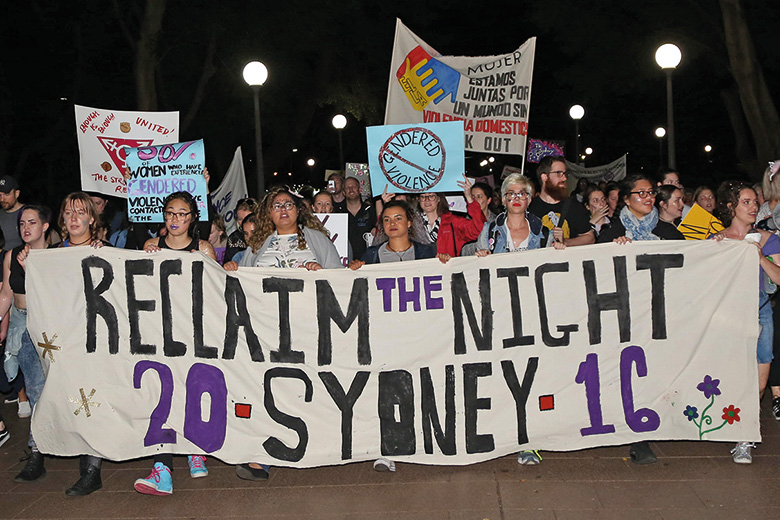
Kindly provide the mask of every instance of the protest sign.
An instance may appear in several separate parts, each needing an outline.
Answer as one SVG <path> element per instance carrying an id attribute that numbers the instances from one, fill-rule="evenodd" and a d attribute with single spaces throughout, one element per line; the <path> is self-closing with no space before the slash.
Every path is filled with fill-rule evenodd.
<path id="1" fill-rule="evenodd" d="M 360 182 L 361 196 L 364 200 L 368 200 L 372 199 L 370 176 L 368 164 L 358 163 L 346 163 L 346 177 L 353 177 Z"/>
<path id="2" fill-rule="evenodd" d="M 687 214 L 678 227 L 678 230 L 685 236 L 686 240 L 705 240 L 710 236 L 723 230 L 724 228 L 722 222 L 695 202 L 691 209 Z"/>
<path id="3" fill-rule="evenodd" d="M 538 164 L 541 159 L 547 156 L 556 156 L 565 157 L 565 144 L 563 141 L 559 141 L 539 139 L 529 139 L 528 143 L 527 162 Z"/>
<path id="4" fill-rule="evenodd" d="M 128 216 L 131 222 L 163 222 L 163 201 L 169 194 L 181 191 L 185 191 L 193 195 L 200 212 L 200 221 L 208 221 L 208 191 L 203 174 L 205 167 L 205 153 L 203 140 L 127 149 L 126 161 L 131 177 L 127 182 L 128 194 Z"/>
<path id="5" fill-rule="evenodd" d="M 446 265 L 434 259 L 363 266 L 358 271 L 248 268 L 229 273 L 202 254 L 164 250 L 154 254 L 109 248 L 68 248 L 32 251 L 27 261 L 28 330 L 49 375 L 33 417 L 32 430 L 41 452 L 62 455 L 92 454 L 116 461 L 163 453 L 208 454 L 229 463 L 260 461 L 273 465 L 307 467 L 370 460 L 383 456 L 398 461 L 432 464 L 470 464 L 529 449 L 570 450 L 651 440 L 759 441 L 756 352 L 758 332 L 758 259 L 754 245 L 741 241 L 650 241 L 451 259 Z"/>
<path id="6" fill-rule="evenodd" d="M 389 125 L 369 127 L 366 129 L 370 171 L 373 172 L 371 179 L 372 196 L 380 196 L 386 188 L 388 193 L 409 193 L 461 191 L 456 182 L 463 181 L 462 176 L 465 172 L 465 158 L 463 144 L 463 123 L 459 121 L 445 123 L 424 123 L 417 125 Z"/>
<path id="7" fill-rule="evenodd" d="M 126 149 L 159 144 L 174 143 L 178 141 L 179 112 L 154 112 L 120 111 L 75 105 L 75 117 L 80 158 L 81 186 L 84 191 L 92 191 L 114 196 L 125 197 L 127 191 L 123 174 L 125 166 Z"/>
<path id="8" fill-rule="evenodd" d="M 248 197 L 248 193 L 242 155 L 241 147 L 238 147 L 234 153 L 234 157 L 222 182 L 219 187 L 211 192 L 212 202 L 217 211 L 224 219 L 226 226 L 228 236 L 237 229 L 237 218 L 235 208 L 237 203 L 240 199 Z"/>
<path id="9" fill-rule="evenodd" d="M 344 213 L 315 213 L 314 215 L 320 220 L 329 233 L 329 237 L 336 248 L 344 267 L 348 266 L 349 260 L 348 223 L 348 214 Z"/>
<path id="10" fill-rule="evenodd" d="M 583 178 L 587 179 L 591 183 L 597 183 L 603 181 L 607 182 L 614 181 L 619 181 L 625 178 L 627 170 L 627 154 L 608 164 L 594 167 L 586 167 L 567 161 L 566 163 L 569 180 L 575 184 L 578 179 Z"/>
<path id="11" fill-rule="evenodd" d="M 397 20 L 384 124 L 436 122 L 460 120 L 464 122 L 465 149 L 472 151 L 522 155 L 525 150 L 536 38 L 531 38 L 516 50 L 508 54 L 482 57 L 442 56 Z"/>

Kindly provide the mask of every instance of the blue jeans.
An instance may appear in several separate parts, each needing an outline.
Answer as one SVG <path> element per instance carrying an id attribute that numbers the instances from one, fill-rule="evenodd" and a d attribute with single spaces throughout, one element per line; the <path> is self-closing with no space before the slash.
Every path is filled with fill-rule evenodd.
<path id="1" fill-rule="evenodd" d="M 26 390 L 31 407 L 34 409 L 35 405 L 39 399 L 45 382 L 45 376 L 42 367 L 41 361 L 30 337 L 29 333 L 26 329 L 22 336 L 22 345 L 17 357 L 19 363 L 19 367 L 25 379 Z M 30 448 L 37 448 L 31 430 L 28 443 Z"/>

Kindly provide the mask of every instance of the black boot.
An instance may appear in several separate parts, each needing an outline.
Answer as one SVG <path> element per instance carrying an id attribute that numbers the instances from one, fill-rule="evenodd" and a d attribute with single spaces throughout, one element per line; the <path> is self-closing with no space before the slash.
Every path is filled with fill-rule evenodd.
<path id="1" fill-rule="evenodd" d="M 22 470 L 14 479 L 15 482 L 30 482 L 35 481 L 41 478 L 45 475 L 46 471 L 44 467 L 44 459 L 43 454 L 37 451 L 33 451 L 28 458 L 24 468 Z"/>
<path id="2" fill-rule="evenodd" d="M 657 458 L 647 441 L 641 441 L 631 445 L 630 454 L 631 461 L 636 464 L 651 464 L 656 462 Z"/>
<path id="3" fill-rule="evenodd" d="M 102 485 L 101 472 L 99 466 L 89 465 L 86 469 L 80 479 L 70 488 L 66 491 L 66 495 L 71 496 L 84 496 L 101 489 Z"/>

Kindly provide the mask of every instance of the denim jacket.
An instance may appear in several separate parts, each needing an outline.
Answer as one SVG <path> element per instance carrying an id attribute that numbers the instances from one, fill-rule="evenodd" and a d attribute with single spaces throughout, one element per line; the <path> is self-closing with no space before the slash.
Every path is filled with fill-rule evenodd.
<path id="1" fill-rule="evenodd" d="M 487 249 L 493 253 L 503 253 L 508 252 L 507 246 L 507 242 L 509 234 L 506 224 L 507 216 L 505 212 L 500 214 L 494 222 L 486 223 L 477 241 L 477 250 Z M 547 246 L 548 230 L 544 227 L 540 218 L 530 212 L 526 212 L 526 218 L 529 224 L 529 230 L 528 249 L 535 249 Z"/>

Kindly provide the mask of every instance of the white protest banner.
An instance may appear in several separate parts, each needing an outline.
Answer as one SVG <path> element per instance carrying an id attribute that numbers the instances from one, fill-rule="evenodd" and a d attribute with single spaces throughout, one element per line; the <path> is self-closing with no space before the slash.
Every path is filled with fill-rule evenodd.
<path id="1" fill-rule="evenodd" d="M 92 191 L 122 197 L 127 196 L 124 175 L 126 152 L 128 148 L 158 144 L 174 143 L 178 141 L 179 112 L 148 112 L 111 110 L 75 105 L 75 117 L 80 158 L 81 182 L 83 191 Z"/>
<path id="2" fill-rule="evenodd" d="M 388 125 L 368 127 L 366 131 L 369 161 L 369 169 L 373 174 L 370 179 L 373 196 L 380 196 L 386 188 L 388 193 L 419 193 L 431 191 L 444 192 L 461 190 L 457 183 L 463 180 L 462 176 L 465 172 L 465 157 L 463 143 L 463 123 L 458 121 L 443 123 L 423 123 L 416 125 Z"/>
<path id="3" fill-rule="evenodd" d="M 741 241 L 648 241 L 475 257 L 368 265 L 356 271 L 242 268 L 230 274 L 202 254 L 164 250 L 154 254 L 109 248 L 68 248 L 32 251 L 27 261 L 28 331 L 41 353 L 49 375 L 33 417 L 32 430 L 41 452 L 63 455 L 92 454 L 116 461 L 161 453 L 208 454 L 229 463 L 258 461 L 280 466 L 312 467 L 389 457 L 394 460 L 430 464 L 470 464 L 528 449 L 569 450 L 650 440 L 759 441 L 756 352 L 758 332 L 758 259 L 754 245 Z"/>
<path id="4" fill-rule="evenodd" d="M 346 267 L 349 262 L 348 221 L 349 214 L 344 213 L 313 213 L 322 223 L 324 227 L 328 230 L 331 241 L 334 245 L 340 257 L 343 266 Z"/>
<path id="5" fill-rule="evenodd" d="M 620 181 L 626 177 L 627 169 L 627 154 L 618 159 L 608 164 L 594 167 L 586 167 L 567 161 L 566 164 L 569 178 L 576 184 L 576 180 L 583 177 L 592 183 L 616 181 Z"/>
<path id="6" fill-rule="evenodd" d="M 205 167 L 205 152 L 203 140 L 127 149 L 126 161 L 131 177 L 127 182 L 128 196 L 128 217 L 131 222 L 163 222 L 163 203 L 165 198 L 172 193 L 183 191 L 190 193 L 197 204 L 200 213 L 199 221 L 208 221 L 208 191 L 203 174 Z"/>
<path id="7" fill-rule="evenodd" d="M 223 218 L 225 222 L 228 235 L 237 229 L 237 218 L 235 208 L 237 203 L 240 199 L 248 197 L 248 191 L 247 187 L 241 147 L 239 146 L 234 153 L 234 157 L 219 187 L 211 192 L 212 204 L 216 207 L 217 211 Z"/>
<path id="8" fill-rule="evenodd" d="M 504 55 L 479 57 L 443 56 L 413 33 L 397 18 L 384 124 L 392 124 L 462 120 L 465 128 L 465 149 L 473 151 L 523 155 L 525 151 L 536 39 L 532 37 L 516 50 Z"/>

